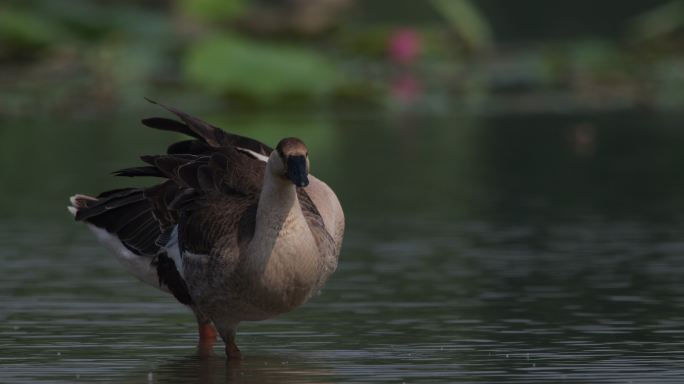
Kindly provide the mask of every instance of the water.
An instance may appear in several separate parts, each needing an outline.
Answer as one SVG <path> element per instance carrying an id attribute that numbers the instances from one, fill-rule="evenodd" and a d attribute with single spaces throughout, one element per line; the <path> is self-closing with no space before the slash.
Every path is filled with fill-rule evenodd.
<path id="1" fill-rule="evenodd" d="M 170 298 L 133 280 L 83 228 L 71 222 L 64 207 L 69 192 L 94 192 L 130 181 L 113 181 L 106 172 L 133 164 L 135 154 L 158 152 L 172 137 L 135 128 L 132 118 L 103 123 L 77 122 L 55 127 L 41 122 L 8 124 L 0 132 L 2 190 L 0 196 L 0 382 L 113 382 L 117 383 L 206 382 L 282 383 L 293 382 L 589 382 L 594 383 L 681 382 L 684 377 L 684 261 L 682 146 L 684 134 L 677 125 L 678 119 L 645 115 L 456 117 L 412 116 L 298 118 L 228 119 L 224 124 L 273 142 L 279 136 L 296 133 L 310 141 L 313 170 L 337 190 L 348 216 L 348 229 L 339 269 L 321 294 L 299 310 L 270 321 L 242 324 L 237 337 L 246 359 L 226 364 L 220 348 L 212 359 L 196 358 L 194 317 Z"/>

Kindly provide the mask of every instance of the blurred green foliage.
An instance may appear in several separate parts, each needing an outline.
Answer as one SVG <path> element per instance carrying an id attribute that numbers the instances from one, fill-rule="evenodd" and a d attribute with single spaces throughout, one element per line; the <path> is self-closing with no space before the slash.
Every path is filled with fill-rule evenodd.
<path id="1" fill-rule="evenodd" d="M 436 0 L 417 2 L 409 0 L 366 2 L 339 0 L 301 2 L 289 0 L 5 0 L 0 9 L 0 114 L 22 114 L 40 107 L 61 112 L 83 111 L 83 105 L 102 106 L 137 104 L 143 96 L 165 95 L 172 99 L 219 100 L 239 98 L 257 106 L 281 103 L 349 100 L 378 103 L 398 99 L 402 108 L 409 104 L 449 105 L 452 99 L 464 99 L 467 104 L 487 108 L 496 105 L 517 105 L 522 95 L 543 108 L 551 99 L 548 94 L 568 93 L 564 102 L 582 103 L 620 99 L 615 105 L 654 103 L 671 109 L 684 95 L 679 68 L 684 61 L 681 51 L 684 22 L 684 0 L 665 0 L 637 6 L 635 1 L 614 4 L 612 10 L 632 9 L 616 29 L 624 31 L 618 36 L 579 35 L 573 38 L 551 40 L 542 33 L 536 40 L 510 43 L 501 16 L 511 3 L 503 1 Z M 511 21 L 542 8 L 534 1 L 523 1 L 511 13 Z M 403 49 L 413 50 L 410 59 L 397 59 L 394 55 Z M 497 103 L 497 97 L 516 97 L 513 103 Z M 610 16 L 611 6 L 603 4 L 603 15 Z M 354 6 L 350 12 L 341 11 L 345 3 Z M 404 40 L 408 33 L 414 41 Z"/>
<path id="2" fill-rule="evenodd" d="M 181 12 L 190 16 L 199 18 L 206 21 L 210 21 L 219 22 L 228 20 L 238 15 L 246 9 L 246 0 L 179 0 L 178 4 L 179 4 Z"/>
<path id="3" fill-rule="evenodd" d="M 493 33 L 489 22 L 474 4 L 466 0 L 431 0 L 434 6 L 448 21 L 470 48 L 477 50 L 487 50 L 491 48 L 493 44 Z"/>
<path id="4" fill-rule="evenodd" d="M 299 94 L 314 94 L 329 93 L 338 82 L 335 68 L 325 57 L 305 48 L 267 43 L 259 43 L 232 35 L 225 35 L 206 39 L 190 47 L 184 64 L 189 78 L 206 89 L 218 94 L 228 91 L 249 94 L 266 99 L 290 93 Z"/>
<path id="5" fill-rule="evenodd" d="M 8 58 L 12 54 L 17 54 L 28 53 L 54 44 L 64 39 L 68 36 L 68 32 L 61 25 L 50 20 L 35 15 L 24 10 L 8 8 L 10 9 L 0 9 L 0 50 L 0 55 Z"/>
<path id="6" fill-rule="evenodd" d="M 684 1 L 678 0 L 674 0 L 658 6 L 642 14 L 635 18 L 631 25 L 634 39 L 643 40 L 661 38 L 681 31 L 684 27 Z"/>

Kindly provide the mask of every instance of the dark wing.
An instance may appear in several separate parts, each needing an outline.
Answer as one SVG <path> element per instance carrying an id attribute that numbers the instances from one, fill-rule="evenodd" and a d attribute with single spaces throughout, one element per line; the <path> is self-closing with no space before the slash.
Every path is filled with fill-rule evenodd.
<path id="1" fill-rule="evenodd" d="M 262 155 L 269 156 L 274 149 L 256 140 L 235 134 L 228 133 L 198 118 L 194 117 L 175 108 L 164 105 L 148 99 L 149 102 L 159 105 L 175 115 L 182 120 L 182 123 L 171 119 L 155 117 L 142 120 L 143 124 L 149 127 L 161 130 L 173 131 L 185 134 L 200 139 L 209 146 L 214 148 L 230 146 L 246 149 Z"/>
<path id="2" fill-rule="evenodd" d="M 117 236 L 124 246 L 137 255 L 155 255 L 159 248 L 155 242 L 161 232 L 158 223 L 153 215 L 152 206 L 145 195 L 144 188 L 127 188 L 118 190 L 108 191 L 101 194 L 96 198 L 78 198 L 74 205 L 78 208 L 75 216 L 76 220 L 87 222 Z"/>
<path id="3" fill-rule="evenodd" d="M 223 201 L 224 196 L 237 197 L 254 203 L 258 200 L 266 164 L 232 147 L 221 147 L 201 155 L 185 154 L 174 154 L 141 156 L 148 166 L 123 169 L 115 172 L 116 175 L 133 177 L 138 176 L 153 176 L 165 178 L 163 182 L 147 188 L 134 188 L 105 192 L 95 200 L 86 200 L 75 215 L 77 220 L 87 222 L 116 235 L 127 248 L 136 254 L 153 256 L 168 240 L 169 233 L 184 214 L 195 209 L 200 205 L 212 204 L 212 201 Z"/>
<path id="4" fill-rule="evenodd" d="M 148 165 L 116 170 L 115 175 L 128 177 L 149 176 L 165 179 L 160 183 L 146 188 L 129 188 L 104 192 L 95 198 L 79 195 L 74 203 L 76 210 L 76 220 L 87 222 L 116 236 L 132 253 L 155 261 L 161 283 L 167 284 L 178 300 L 187 304 L 187 289 L 182 286 L 175 290 L 171 285 L 181 277 L 168 265 L 174 263 L 163 252 L 172 230 L 195 210 L 210 207 L 215 211 L 221 211 L 220 204 L 230 201 L 238 201 L 237 208 L 250 212 L 255 210 L 263 179 L 265 164 L 243 149 L 267 156 L 272 152 L 271 148 L 255 140 L 227 133 L 209 124 L 173 108 L 163 107 L 178 116 L 183 122 L 162 118 L 145 119 L 143 124 L 157 129 L 184 133 L 196 139 L 173 143 L 164 155 L 153 155 L 140 157 Z M 183 239 L 187 247 L 197 248 L 191 241 L 206 242 L 221 240 L 214 236 L 207 236 L 199 230 L 199 236 Z"/>

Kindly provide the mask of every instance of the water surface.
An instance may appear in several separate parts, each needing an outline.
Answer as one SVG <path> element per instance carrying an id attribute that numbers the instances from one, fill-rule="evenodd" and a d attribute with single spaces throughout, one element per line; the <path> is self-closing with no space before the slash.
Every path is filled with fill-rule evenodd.
<path id="1" fill-rule="evenodd" d="M 137 154 L 157 152 L 176 137 L 137 128 L 133 119 L 70 123 L 60 127 L 39 122 L 7 124 L 0 132 L 2 188 L 0 192 L 0 382 L 255 382 L 593 382 L 681 382 L 684 377 L 684 261 L 682 149 L 684 138 L 676 117 L 622 114 L 589 116 L 453 116 L 289 117 L 226 119 L 221 124 L 273 143 L 280 136 L 295 134 L 310 142 L 313 172 L 334 186 L 345 208 L 349 225 L 338 271 L 320 295 L 300 309 L 271 321 L 241 325 L 238 341 L 246 357 L 241 363 L 226 363 L 219 348 L 214 358 L 203 360 L 195 357 L 196 329 L 192 315 L 172 299 L 132 279 L 83 227 L 72 223 L 65 211 L 65 198 L 72 192 L 94 193 L 131 180 L 113 180 L 106 172 L 134 164 Z"/>

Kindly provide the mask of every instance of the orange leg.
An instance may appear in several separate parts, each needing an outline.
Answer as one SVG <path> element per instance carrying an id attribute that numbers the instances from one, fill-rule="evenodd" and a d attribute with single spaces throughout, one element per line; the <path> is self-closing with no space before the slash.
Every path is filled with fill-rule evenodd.
<path id="1" fill-rule="evenodd" d="M 198 349 L 201 356 L 209 356 L 212 354 L 214 345 L 216 341 L 218 333 L 214 327 L 210 322 L 204 323 L 198 322 L 198 330 L 199 336 Z"/>
<path id="2" fill-rule="evenodd" d="M 198 323 L 199 343 L 202 344 L 207 343 L 214 344 L 217 338 L 218 334 L 214 326 L 210 323 Z"/>

